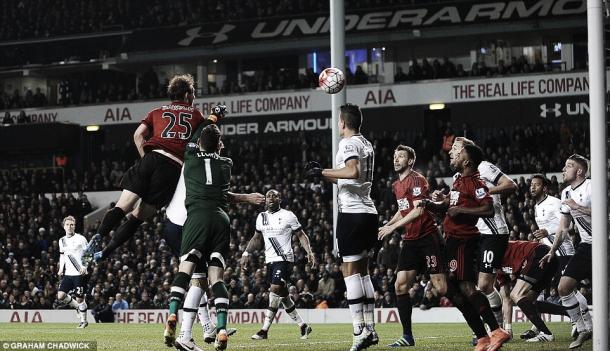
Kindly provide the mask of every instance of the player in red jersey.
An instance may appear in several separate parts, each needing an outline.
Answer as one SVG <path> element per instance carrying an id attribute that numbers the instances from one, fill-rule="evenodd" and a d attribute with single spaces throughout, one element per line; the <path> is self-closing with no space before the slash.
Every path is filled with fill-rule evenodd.
<path id="1" fill-rule="evenodd" d="M 412 303 L 408 291 L 415 281 L 418 273 L 429 272 L 431 277 L 431 282 L 441 295 L 445 295 L 447 287 L 446 276 L 443 268 L 441 240 L 439 231 L 430 213 L 421 207 L 417 207 L 418 203 L 429 196 L 429 187 L 426 178 L 412 169 L 416 159 L 416 154 L 413 148 L 399 144 L 394 153 L 394 169 L 398 174 L 398 179 L 393 184 L 393 192 L 397 200 L 398 210 L 391 220 L 384 226 L 379 229 L 378 238 L 381 240 L 389 234 L 400 228 L 404 228 L 403 243 L 397 267 L 397 278 L 395 284 L 398 311 L 403 329 L 403 336 L 388 346 L 392 347 L 415 346 L 411 325 Z"/>
<path id="2" fill-rule="evenodd" d="M 500 285 L 510 284 L 510 274 L 516 276 L 516 280 L 515 285 L 510 293 L 511 300 L 520 307 L 527 317 L 536 327 L 539 332 L 536 336 L 527 340 L 527 342 L 539 342 L 554 341 L 554 336 L 541 318 L 537 307 L 535 303 L 536 299 L 542 290 L 546 289 L 550 285 L 557 267 L 558 263 L 555 257 L 541 268 L 540 261 L 550 250 L 549 246 L 533 241 L 509 241 L 509 243 L 502 260 L 502 272 L 499 278 Z"/>
<path id="3" fill-rule="evenodd" d="M 488 299 L 475 287 L 476 275 L 475 263 L 477 255 L 480 233 L 476 225 L 479 217 L 490 217 L 494 215 L 492 200 L 487 188 L 480 178 L 477 168 L 483 159 L 483 152 L 478 146 L 465 144 L 460 153 L 451 159 L 451 165 L 460 175 L 455 179 L 450 195 L 442 197 L 441 202 L 421 201 L 424 207 L 448 212 L 443 223 L 446 240 L 446 254 L 445 259 L 448 263 L 449 277 L 448 296 L 461 311 L 469 325 L 475 333 L 478 339 L 476 350 L 494 351 L 500 348 L 504 342 L 510 339 L 510 334 L 500 328 L 492 311 Z M 479 317 L 487 323 L 491 331 L 491 337 L 487 333 Z M 459 290 L 460 294 L 454 293 L 454 289 Z M 462 296 L 465 300 L 461 301 Z"/>
<path id="4" fill-rule="evenodd" d="M 107 257 L 118 247 L 131 238 L 141 223 L 162 207 L 168 205 L 172 197 L 179 179 L 186 145 L 194 131 L 203 123 L 212 124 L 225 115 L 226 107 L 217 105 L 212 115 L 205 119 L 199 110 L 192 106 L 195 96 L 193 76 L 187 74 L 174 76 L 168 86 L 168 94 L 171 100 L 170 104 L 164 105 L 149 112 L 134 133 L 134 141 L 141 158 L 125 174 L 121 182 L 122 192 L 115 206 L 106 213 L 86 252 L 90 258 L 94 251 L 93 260 L 98 261 Z M 96 252 L 100 246 L 101 240 L 127 216 L 127 220 L 115 232 L 107 246 L 101 251 Z"/>

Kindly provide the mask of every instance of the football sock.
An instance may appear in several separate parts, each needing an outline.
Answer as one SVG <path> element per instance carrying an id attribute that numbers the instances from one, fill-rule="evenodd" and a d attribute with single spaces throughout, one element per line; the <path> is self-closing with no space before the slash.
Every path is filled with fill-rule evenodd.
<path id="1" fill-rule="evenodd" d="M 268 331 L 273 320 L 282 301 L 282 297 L 273 292 L 270 292 L 269 297 L 269 305 L 266 314 L 264 322 L 261 330 Z"/>
<path id="2" fill-rule="evenodd" d="M 564 306 L 572 322 L 572 323 L 576 323 L 577 329 L 580 333 L 581 332 L 586 330 L 586 326 L 583 319 L 581 314 L 579 301 L 576 297 L 574 292 L 572 292 L 565 296 L 561 296 L 562 305 Z"/>
<path id="3" fill-rule="evenodd" d="M 182 272 L 178 272 L 176 275 L 171 288 L 169 302 L 169 314 L 177 314 L 181 304 L 183 300 L 189 285 L 190 277 L 187 273 Z"/>
<path id="4" fill-rule="evenodd" d="M 375 303 L 374 296 L 374 288 L 371 279 L 369 274 L 361 278 L 363 289 L 365 294 L 363 302 L 363 314 L 366 327 L 373 332 L 375 327 L 374 312 Z"/>
<path id="5" fill-rule="evenodd" d="M 102 258 L 104 259 L 108 257 L 113 251 L 131 238 L 135 233 L 140 225 L 144 222 L 132 215 L 129 215 L 126 222 L 121 225 L 114 233 L 110 241 L 106 247 L 102 251 Z"/>
<path id="6" fill-rule="evenodd" d="M 492 293 L 487 295 L 486 296 L 489 302 L 490 307 L 499 325 L 503 325 L 502 299 L 499 294 L 497 290 L 494 288 Z"/>
<path id="7" fill-rule="evenodd" d="M 454 283 L 449 282 L 447 291 L 446 295 L 453 303 L 456 308 L 461 312 L 470 328 L 474 332 L 478 339 L 483 337 L 488 336 L 488 334 L 482 321 L 477 311 L 464 295 L 459 292 L 459 288 L 453 285 Z"/>
<path id="8" fill-rule="evenodd" d="M 196 317 L 198 310 L 198 306 L 201 300 L 201 296 L 203 295 L 203 290 L 198 286 L 191 285 L 189 288 L 184 300 L 181 327 L 180 331 L 182 336 L 185 340 L 190 340 L 192 337 L 192 327 Z"/>
<path id="9" fill-rule="evenodd" d="M 549 302 L 545 301 L 535 301 L 534 304 L 535 305 L 537 310 L 541 313 L 546 313 L 556 315 L 562 315 L 569 316 L 564 306 Z"/>
<path id="10" fill-rule="evenodd" d="M 472 305 L 492 331 L 493 331 L 500 327 L 490 307 L 488 299 L 479 291 L 475 291 L 469 298 L 469 300 Z"/>
<path id="11" fill-rule="evenodd" d="M 125 216 L 125 212 L 119 207 L 114 206 L 112 209 L 108 210 L 102 219 L 97 231 L 103 237 L 107 236 L 110 231 L 117 226 L 120 222 Z"/>
<path id="12" fill-rule="evenodd" d="M 525 297 L 517 302 L 517 304 L 524 313 L 529 320 L 534 324 L 539 331 L 544 333 L 548 335 L 552 334 L 550 330 L 549 330 L 544 322 L 541 318 L 538 311 L 535 306 L 529 301 Z"/>
<path id="13" fill-rule="evenodd" d="M 228 292 L 225 285 L 223 281 L 220 281 L 215 283 L 212 287 L 212 291 L 215 298 L 214 302 L 216 307 L 217 321 L 216 326 L 218 331 L 226 329 L 228 309 L 229 305 Z"/>
<path id="14" fill-rule="evenodd" d="M 402 295 L 396 295 L 396 306 L 398 310 L 401 324 L 403 329 L 403 335 L 408 335 L 412 336 L 412 304 L 411 299 L 409 293 Z"/>
<path id="15" fill-rule="evenodd" d="M 592 330 L 593 326 L 592 320 L 591 316 L 589 312 L 588 303 L 586 299 L 579 290 L 576 290 L 574 294 L 579 303 L 581 314 L 587 330 Z"/>
<path id="16" fill-rule="evenodd" d="M 359 335 L 362 331 L 365 325 L 363 311 L 363 300 L 365 295 L 361 279 L 361 275 L 358 273 L 344 278 L 346 288 L 347 300 L 352 318 L 353 322 L 353 331 L 355 335 Z"/>
<path id="17" fill-rule="evenodd" d="M 205 293 L 203 293 L 200 302 L 198 311 L 198 315 L 201 325 L 206 333 L 212 333 L 215 326 L 212 322 L 209 315 L 208 305 L 208 301 L 207 297 Z"/>
<path id="18" fill-rule="evenodd" d="M 290 296 L 286 296 L 281 299 L 283 307 L 293 321 L 297 323 L 300 326 L 304 324 L 304 322 L 302 318 L 296 309 L 296 307 Z"/>
<path id="19" fill-rule="evenodd" d="M 82 303 L 78 305 L 78 308 L 80 320 L 82 322 L 86 322 L 87 320 L 87 313 L 88 307 L 84 299 Z"/>

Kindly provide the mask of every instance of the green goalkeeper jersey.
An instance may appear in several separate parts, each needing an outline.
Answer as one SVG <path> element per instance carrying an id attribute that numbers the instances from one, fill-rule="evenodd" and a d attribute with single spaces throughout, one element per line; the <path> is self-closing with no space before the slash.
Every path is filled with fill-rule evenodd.
<path id="1" fill-rule="evenodd" d="M 223 157 L 215 153 L 204 152 L 199 149 L 199 145 L 195 142 L 198 138 L 204 126 L 200 126 L 187 146 L 185 154 L 184 169 L 184 176 L 186 191 L 186 199 L 185 203 L 187 210 L 192 206 L 208 208 L 220 208 L 224 210 L 228 209 L 228 194 L 231 175 L 231 170 L 233 163 L 230 158 Z"/>

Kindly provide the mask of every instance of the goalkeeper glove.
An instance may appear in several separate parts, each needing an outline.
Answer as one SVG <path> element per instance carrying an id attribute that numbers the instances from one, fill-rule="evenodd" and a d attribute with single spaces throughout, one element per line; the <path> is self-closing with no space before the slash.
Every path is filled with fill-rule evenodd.
<path id="1" fill-rule="evenodd" d="M 209 117 L 207 117 L 215 122 L 215 123 L 226 116 L 227 110 L 227 106 L 225 105 L 216 105 L 211 109 L 211 113 Z"/>

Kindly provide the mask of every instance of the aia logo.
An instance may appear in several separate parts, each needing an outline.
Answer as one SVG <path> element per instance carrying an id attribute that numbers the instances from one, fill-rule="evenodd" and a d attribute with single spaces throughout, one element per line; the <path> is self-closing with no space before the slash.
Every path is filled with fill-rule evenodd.
<path id="1" fill-rule="evenodd" d="M 547 106 L 546 102 L 545 104 L 540 105 L 540 111 L 541 109 L 540 115 L 542 118 L 553 117 L 559 117 L 562 115 L 561 108 L 561 104 L 557 103 L 556 104 Z"/>
<path id="2" fill-rule="evenodd" d="M 457 265 L 457 261 L 458 260 L 454 259 L 449 262 L 449 268 L 451 272 L 455 272 L 457 269 L 458 263 Z"/>

